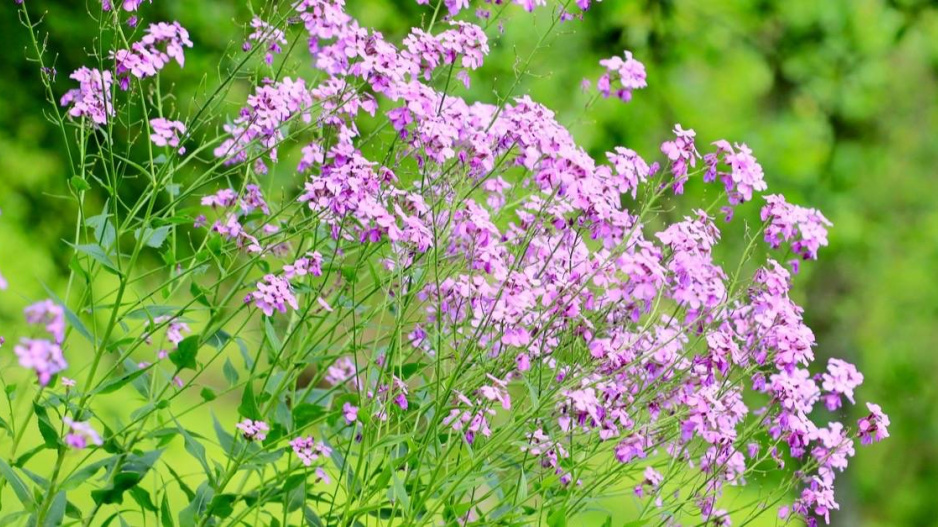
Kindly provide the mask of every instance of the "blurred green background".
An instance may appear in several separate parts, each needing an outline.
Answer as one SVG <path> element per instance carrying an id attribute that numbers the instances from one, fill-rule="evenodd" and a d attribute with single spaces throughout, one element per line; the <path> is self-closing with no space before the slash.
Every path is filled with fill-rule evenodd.
<path id="1" fill-rule="evenodd" d="M 571 123 L 578 139 L 596 156 L 616 145 L 626 145 L 651 159 L 675 122 L 697 130 L 699 146 L 721 138 L 748 143 L 763 165 L 771 191 L 785 193 L 792 202 L 820 208 L 836 225 L 819 261 L 806 265 L 796 281 L 809 324 L 817 333 L 820 363 L 833 355 L 855 362 L 867 378 L 857 398 L 879 402 L 892 418 L 891 439 L 872 448 L 863 448 L 839 483 L 840 510 L 831 523 L 844 526 L 938 526 L 938 279 L 938 2 L 921 0 L 605 0 L 579 21 L 560 25 L 558 36 L 538 55 L 519 89 L 557 111 L 563 123 Z M 0 333 L 15 337 L 25 303 L 45 296 L 42 283 L 61 288 L 71 252 L 62 240 L 70 232 L 71 203 L 63 199 L 68 171 L 57 130 L 43 119 L 45 101 L 36 69 L 25 58 L 26 35 L 9 0 L 0 13 L 0 270 L 12 285 L 0 298 Z M 196 48 L 188 52 L 186 72 L 169 72 L 179 94 L 191 92 L 201 79 L 197 71 L 213 72 L 219 56 L 243 37 L 236 28 L 251 18 L 242 0 L 158 0 L 142 10 L 146 21 L 177 19 L 190 31 Z M 83 1 L 31 1 L 32 13 L 46 12 L 41 29 L 49 32 L 48 51 L 57 58 L 56 97 L 70 87 L 67 74 L 85 61 L 96 31 Z M 510 86 L 515 65 L 532 50 L 547 21 L 512 11 L 481 76 L 475 75 L 470 97 L 494 102 L 493 90 Z M 580 79 L 599 76 L 598 59 L 629 49 L 647 66 L 650 86 L 627 104 L 601 100 L 584 114 L 588 94 L 580 93 Z M 410 0 L 348 0 L 349 8 L 365 25 L 380 28 L 388 37 L 399 37 L 427 11 Z"/>

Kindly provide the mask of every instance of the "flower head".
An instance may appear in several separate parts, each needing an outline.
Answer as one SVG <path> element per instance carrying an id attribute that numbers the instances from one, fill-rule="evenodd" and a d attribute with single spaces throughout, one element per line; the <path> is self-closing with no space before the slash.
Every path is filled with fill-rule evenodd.
<path id="1" fill-rule="evenodd" d="M 266 437 L 269 427 L 267 423 L 259 420 L 253 421 L 249 419 L 246 419 L 236 425 L 237 428 L 241 431 L 244 438 L 249 441 L 263 441 Z"/>
<path id="2" fill-rule="evenodd" d="M 87 446 L 89 442 L 97 446 L 101 446 L 103 441 L 99 434 L 87 421 L 81 422 L 72 420 L 68 417 L 64 417 L 63 421 L 69 428 L 70 432 L 66 435 L 65 440 L 66 444 L 75 449 L 82 449 Z"/>

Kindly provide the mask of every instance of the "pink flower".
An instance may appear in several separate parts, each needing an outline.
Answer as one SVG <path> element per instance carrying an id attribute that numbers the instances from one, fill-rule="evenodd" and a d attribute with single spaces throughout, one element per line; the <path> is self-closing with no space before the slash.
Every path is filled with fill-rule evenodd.
<path id="1" fill-rule="evenodd" d="M 65 320 L 64 309 L 50 300 L 44 300 L 31 305 L 25 308 L 25 317 L 27 322 L 31 324 L 44 324 L 46 329 L 53 337 L 56 343 L 60 344 L 64 341 L 65 331 Z"/>
<path id="2" fill-rule="evenodd" d="M 861 439 L 861 444 L 868 445 L 877 442 L 889 437 L 888 428 L 890 421 L 887 415 L 883 413 L 880 406 L 872 403 L 865 403 L 871 414 L 858 420 L 858 434 Z"/>
<path id="3" fill-rule="evenodd" d="M 244 51 L 249 51 L 254 43 L 265 48 L 265 62 L 269 65 L 273 63 L 273 54 L 278 54 L 282 52 L 282 45 L 287 45 L 287 40 L 283 31 L 271 25 L 256 16 L 252 20 L 250 25 L 255 30 L 248 36 L 248 40 L 243 47 Z"/>
<path id="4" fill-rule="evenodd" d="M 311 436 L 305 437 L 298 437 L 292 440 L 290 444 L 294 452 L 303 464 L 308 467 L 310 466 L 321 457 L 331 455 L 331 448 L 320 442 L 316 442 Z"/>
<path id="5" fill-rule="evenodd" d="M 249 295 L 249 299 L 252 298 L 256 306 L 263 311 L 266 316 L 272 316 L 275 310 L 285 314 L 288 306 L 295 310 L 299 308 L 298 304 L 288 280 L 272 274 L 267 274 L 262 281 L 257 283 L 257 289 Z"/>
<path id="6" fill-rule="evenodd" d="M 358 420 L 358 414 L 359 408 L 355 406 L 348 402 L 343 405 L 342 411 L 347 424 L 350 425 Z"/>
<path id="7" fill-rule="evenodd" d="M 267 423 L 259 420 L 253 421 L 249 419 L 246 419 L 236 425 L 236 426 L 242 433 L 245 440 L 262 442 L 266 437 L 269 427 Z"/>
<path id="8" fill-rule="evenodd" d="M 103 445 L 103 440 L 97 432 L 87 421 L 83 422 L 74 421 L 68 417 L 64 417 L 63 421 L 69 428 L 70 432 L 66 435 L 65 440 L 66 444 L 71 447 L 77 449 L 82 449 L 86 447 L 89 441 L 94 445 L 99 446 Z"/>
<path id="9" fill-rule="evenodd" d="M 45 340 L 23 339 L 14 349 L 21 367 L 35 370 L 40 385 L 46 386 L 54 375 L 67 368 L 67 363 L 62 355 L 62 351 L 58 344 Z"/>
<path id="10" fill-rule="evenodd" d="M 625 60 L 617 56 L 601 60 L 598 64 L 606 68 L 606 72 L 597 82 L 597 87 L 603 96 L 608 98 L 611 93 L 613 80 L 618 81 L 621 87 L 616 90 L 616 96 L 626 102 L 630 100 L 632 90 L 641 89 L 647 87 L 645 66 L 639 61 L 634 59 L 630 51 L 624 51 Z"/>
<path id="11" fill-rule="evenodd" d="M 72 89 L 66 92 L 60 100 L 60 106 L 69 106 L 68 115 L 74 118 L 88 118 L 94 126 L 100 126 L 106 124 L 109 117 L 112 117 L 115 113 L 111 100 L 112 72 L 82 67 L 70 74 L 70 78 L 79 82 L 79 88 Z"/>
<path id="12" fill-rule="evenodd" d="M 185 125 L 179 121 L 173 121 L 162 118 L 155 118 L 150 120 L 150 124 L 152 131 L 150 138 L 154 144 L 161 147 L 168 146 L 175 148 L 179 147 L 180 137 L 185 135 L 186 131 Z M 180 153 L 184 153 L 184 149 L 180 149 Z"/>

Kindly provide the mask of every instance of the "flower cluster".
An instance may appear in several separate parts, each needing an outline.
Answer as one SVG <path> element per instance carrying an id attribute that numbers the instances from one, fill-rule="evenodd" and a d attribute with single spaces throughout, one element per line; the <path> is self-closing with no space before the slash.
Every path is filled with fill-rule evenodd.
<path id="1" fill-rule="evenodd" d="M 186 127 L 181 121 L 168 120 L 164 118 L 155 118 L 150 120 L 150 125 L 152 132 L 150 136 L 151 141 L 157 146 L 163 147 L 168 146 L 174 148 L 178 148 L 180 144 L 181 137 L 185 135 L 186 131 Z M 179 154 L 185 154 L 185 149 L 179 147 Z"/>
<path id="2" fill-rule="evenodd" d="M 70 78 L 79 82 L 79 87 L 67 91 L 59 101 L 62 106 L 70 106 L 68 113 L 71 117 L 90 119 L 93 124 L 99 126 L 106 124 L 109 117 L 114 116 L 114 109 L 112 103 L 112 77 L 111 72 L 81 67 L 70 75 Z"/>
<path id="3" fill-rule="evenodd" d="M 82 449 L 86 448 L 89 442 L 97 446 L 103 445 L 103 440 L 95 429 L 87 422 L 74 421 L 68 417 L 64 417 L 63 421 L 69 429 L 68 433 L 65 437 L 65 443 L 69 446 L 75 449 Z"/>
<path id="4" fill-rule="evenodd" d="M 170 60 L 175 60 L 181 68 L 185 65 L 184 48 L 193 46 L 186 29 L 177 22 L 168 23 L 160 22 L 151 25 L 146 29 L 145 34 L 140 41 L 132 44 L 131 49 L 122 49 L 113 53 L 116 71 L 122 89 L 126 91 L 129 87 L 129 74 L 140 79 L 154 76 L 168 64 Z"/>
<path id="5" fill-rule="evenodd" d="M 287 45 L 287 40 L 284 32 L 280 29 L 271 25 L 258 17 L 254 17 L 251 22 L 252 33 L 250 33 L 242 48 L 245 52 L 250 51 L 255 44 L 261 47 L 265 50 L 265 63 L 269 65 L 273 64 L 273 55 L 282 53 L 282 45 Z"/>
<path id="6" fill-rule="evenodd" d="M 341 494 L 387 495 L 407 521 L 432 518 L 435 496 L 452 496 L 493 458 L 517 461 L 523 474 L 505 495 L 536 493 L 543 505 L 554 499 L 546 484 L 528 487 L 527 479 L 559 479 L 567 503 L 610 478 L 592 473 L 591 452 L 632 474 L 635 494 L 654 503 L 668 524 L 689 513 L 709 524 L 728 525 L 729 515 L 720 505 L 727 487 L 741 485 L 764 460 L 798 459 L 800 492 L 791 507 L 811 524 L 837 508 L 833 483 L 854 453 L 854 440 L 865 445 L 888 437 L 889 418 L 874 404 L 853 430 L 814 411 L 820 401 L 833 412 L 854 399 L 863 377 L 852 364 L 835 359 L 817 373 L 814 335 L 791 296 L 792 274 L 774 259 L 745 266 L 753 256 L 747 251 L 734 274 L 727 273 L 718 247 L 724 235 L 711 210 L 692 207 L 657 216 L 664 194 L 681 194 L 692 176 L 724 185 L 727 218 L 768 188 L 761 165 L 746 145 L 721 140 L 699 153 L 694 130 L 676 125 L 657 163 L 624 146 L 615 146 L 595 160 L 552 111 L 525 94 L 495 104 L 464 99 L 452 77 L 469 86 L 470 72 L 481 67 L 491 47 L 483 27 L 451 18 L 470 6 L 467 0 L 444 0 L 450 16 L 444 29 L 413 29 L 398 42 L 362 25 L 344 10 L 344 0 L 297 0 L 281 18 L 305 37 L 317 76 L 263 78 L 215 144 L 216 167 L 204 175 L 211 189 L 195 222 L 207 245 L 192 258 L 195 277 L 220 264 L 218 290 L 245 297 L 237 321 L 262 324 L 265 339 L 252 359 L 241 333 L 233 338 L 216 326 L 218 314 L 236 311 L 209 299 L 206 337 L 222 354 L 228 341 L 238 343 L 250 375 L 265 375 L 263 393 L 244 392 L 243 405 L 264 407 L 235 425 L 253 453 L 269 449 L 285 436 L 298 461 L 325 480 L 324 458 L 358 456 L 362 466 L 393 479 L 394 489 L 345 489 Z M 765 241 L 774 249 L 786 242 L 803 259 L 815 259 L 831 225 L 820 212 L 788 204 L 781 195 L 768 195 L 762 213 Z M 152 24 L 139 43 L 114 53 L 116 78 L 129 90 L 129 79 L 153 76 L 192 45 L 182 25 Z M 22 366 L 35 370 L 42 386 L 66 366 L 61 350 L 66 333 L 64 308 L 45 301 L 26 309 L 27 319 L 51 334 L 51 340 L 23 339 L 16 352 Z M 110 74 L 85 69 L 76 77 L 82 85 L 62 98 L 72 114 L 104 125 L 110 115 Z M 625 100 L 648 84 L 644 65 L 627 53 L 601 61 L 600 95 Z M 245 48 L 262 47 L 269 65 L 288 40 L 284 31 L 256 17 Z M 159 118 L 150 121 L 152 143 L 178 149 L 187 132 L 182 122 Z M 192 319 L 181 313 L 154 318 L 144 329 L 147 343 L 154 324 L 166 324 L 166 340 L 178 347 Z M 86 423 L 70 421 L 67 443 L 78 449 L 101 440 Z M 401 491 L 434 497 L 409 512 Z M 663 461 L 678 492 L 664 494 Z M 223 376 L 235 387 L 239 373 L 227 360 Z M 544 0 L 514 0 L 527 11 L 546 4 Z M 318 441 L 301 434 L 313 425 L 325 435 Z M 211 484 L 220 497 L 228 481 L 219 476 Z M 277 201 L 263 196 L 282 184 Z M 436 455 L 431 473 L 420 461 Z M 386 436 L 407 437 L 406 445 Z"/>
<path id="7" fill-rule="evenodd" d="M 315 441 L 313 437 L 310 436 L 298 437 L 290 441 L 290 445 L 293 451 L 305 467 L 310 467 L 322 457 L 328 458 L 332 452 L 331 448 L 321 441 Z"/>
<path id="8" fill-rule="evenodd" d="M 635 59 L 630 51 L 624 51 L 624 59 L 618 56 L 601 60 L 599 64 L 607 70 L 597 82 L 597 88 L 604 98 L 608 98 L 615 89 L 615 96 L 624 102 L 631 100 L 633 90 L 640 89 L 647 87 L 647 76 L 645 67 L 642 63 Z"/>
<path id="9" fill-rule="evenodd" d="M 34 370 L 36 374 L 40 385 L 44 386 L 48 385 L 54 375 L 67 368 L 67 363 L 64 358 L 61 347 L 65 337 L 65 324 L 64 309 L 50 300 L 46 300 L 28 306 L 25 310 L 26 321 L 31 324 L 42 325 L 54 340 L 23 338 L 14 349 L 21 367 Z"/>
<path id="10" fill-rule="evenodd" d="M 253 301 L 256 306 L 267 316 L 272 316 L 275 310 L 286 314 L 287 306 L 292 307 L 294 310 L 299 308 L 297 301 L 289 281 L 284 278 L 272 274 L 264 275 L 263 281 L 258 282 L 256 291 L 252 292 L 246 299 L 246 301 Z"/>
<path id="11" fill-rule="evenodd" d="M 254 421 L 246 419 L 236 425 L 236 426 L 241 432 L 245 440 L 261 442 L 266 439 L 269 426 L 266 422 L 258 420 Z"/>

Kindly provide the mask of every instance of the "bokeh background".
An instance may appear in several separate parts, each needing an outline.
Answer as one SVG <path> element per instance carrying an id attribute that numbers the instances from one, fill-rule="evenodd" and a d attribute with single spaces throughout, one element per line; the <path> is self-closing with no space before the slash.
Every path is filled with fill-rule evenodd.
<path id="1" fill-rule="evenodd" d="M 938 203 L 938 0 L 604 0 L 581 21 L 561 25 L 559 35 L 535 58 L 519 89 L 557 111 L 563 122 L 572 124 L 576 137 L 597 156 L 614 145 L 626 145 L 651 158 L 676 122 L 697 130 L 700 145 L 721 138 L 748 143 L 764 167 L 770 190 L 786 194 L 791 201 L 820 208 L 835 225 L 819 261 L 805 265 L 796 285 L 807 308 L 806 319 L 817 335 L 819 357 L 836 356 L 855 362 L 867 378 L 857 398 L 879 402 L 892 418 L 891 439 L 873 448 L 863 448 L 838 485 L 842 511 L 831 522 L 843 526 L 938 526 Z M 0 298 L 0 329 L 8 336 L 17 334 L 23 305 L 63 286 L 71 253 L 65 242 L 75 210 L 64 196 L 68 171 L 57 130 L 43 119 L 45 99 L 34 64 L 25 59 L 26 36 L 8 0 L 0 11 L 0 270 L 12 285 Z M 195 71 L 213 71 L 219 57 L 244 35 L 218 29 L 250 20 L 243 0 L 158 0 L 144 9 L 148 20 L 178 19 L 189 29 L 196 47 L 187 53 L 187 73 L 169 72 L 179 94 L 189 93 L 202 80 Z M 68 88 L 67 74 L 87 60 L 86 50 L 96 34 L 84 2 L 73 0 L 31 1 L 33 13 L 46 12 L 41 29 L 48 32 L 47 49 L 57 60 L 56 97 Z M 517 61 L 531 51 L 545 21 L 514 15 L 468 97 L 494 102 L 494 92 L 510 84 Z M 598 59 L 630 49 L 648 68 L 650 88 L 637 93 L 630 105 L 601 100 L 584 113 L 589 95 L 580 92 L 580 79 L 599 76 Z M 409 0 L 347 0 L 351 11 L 365 24 L 399 36 L 428 12 Z"/>

